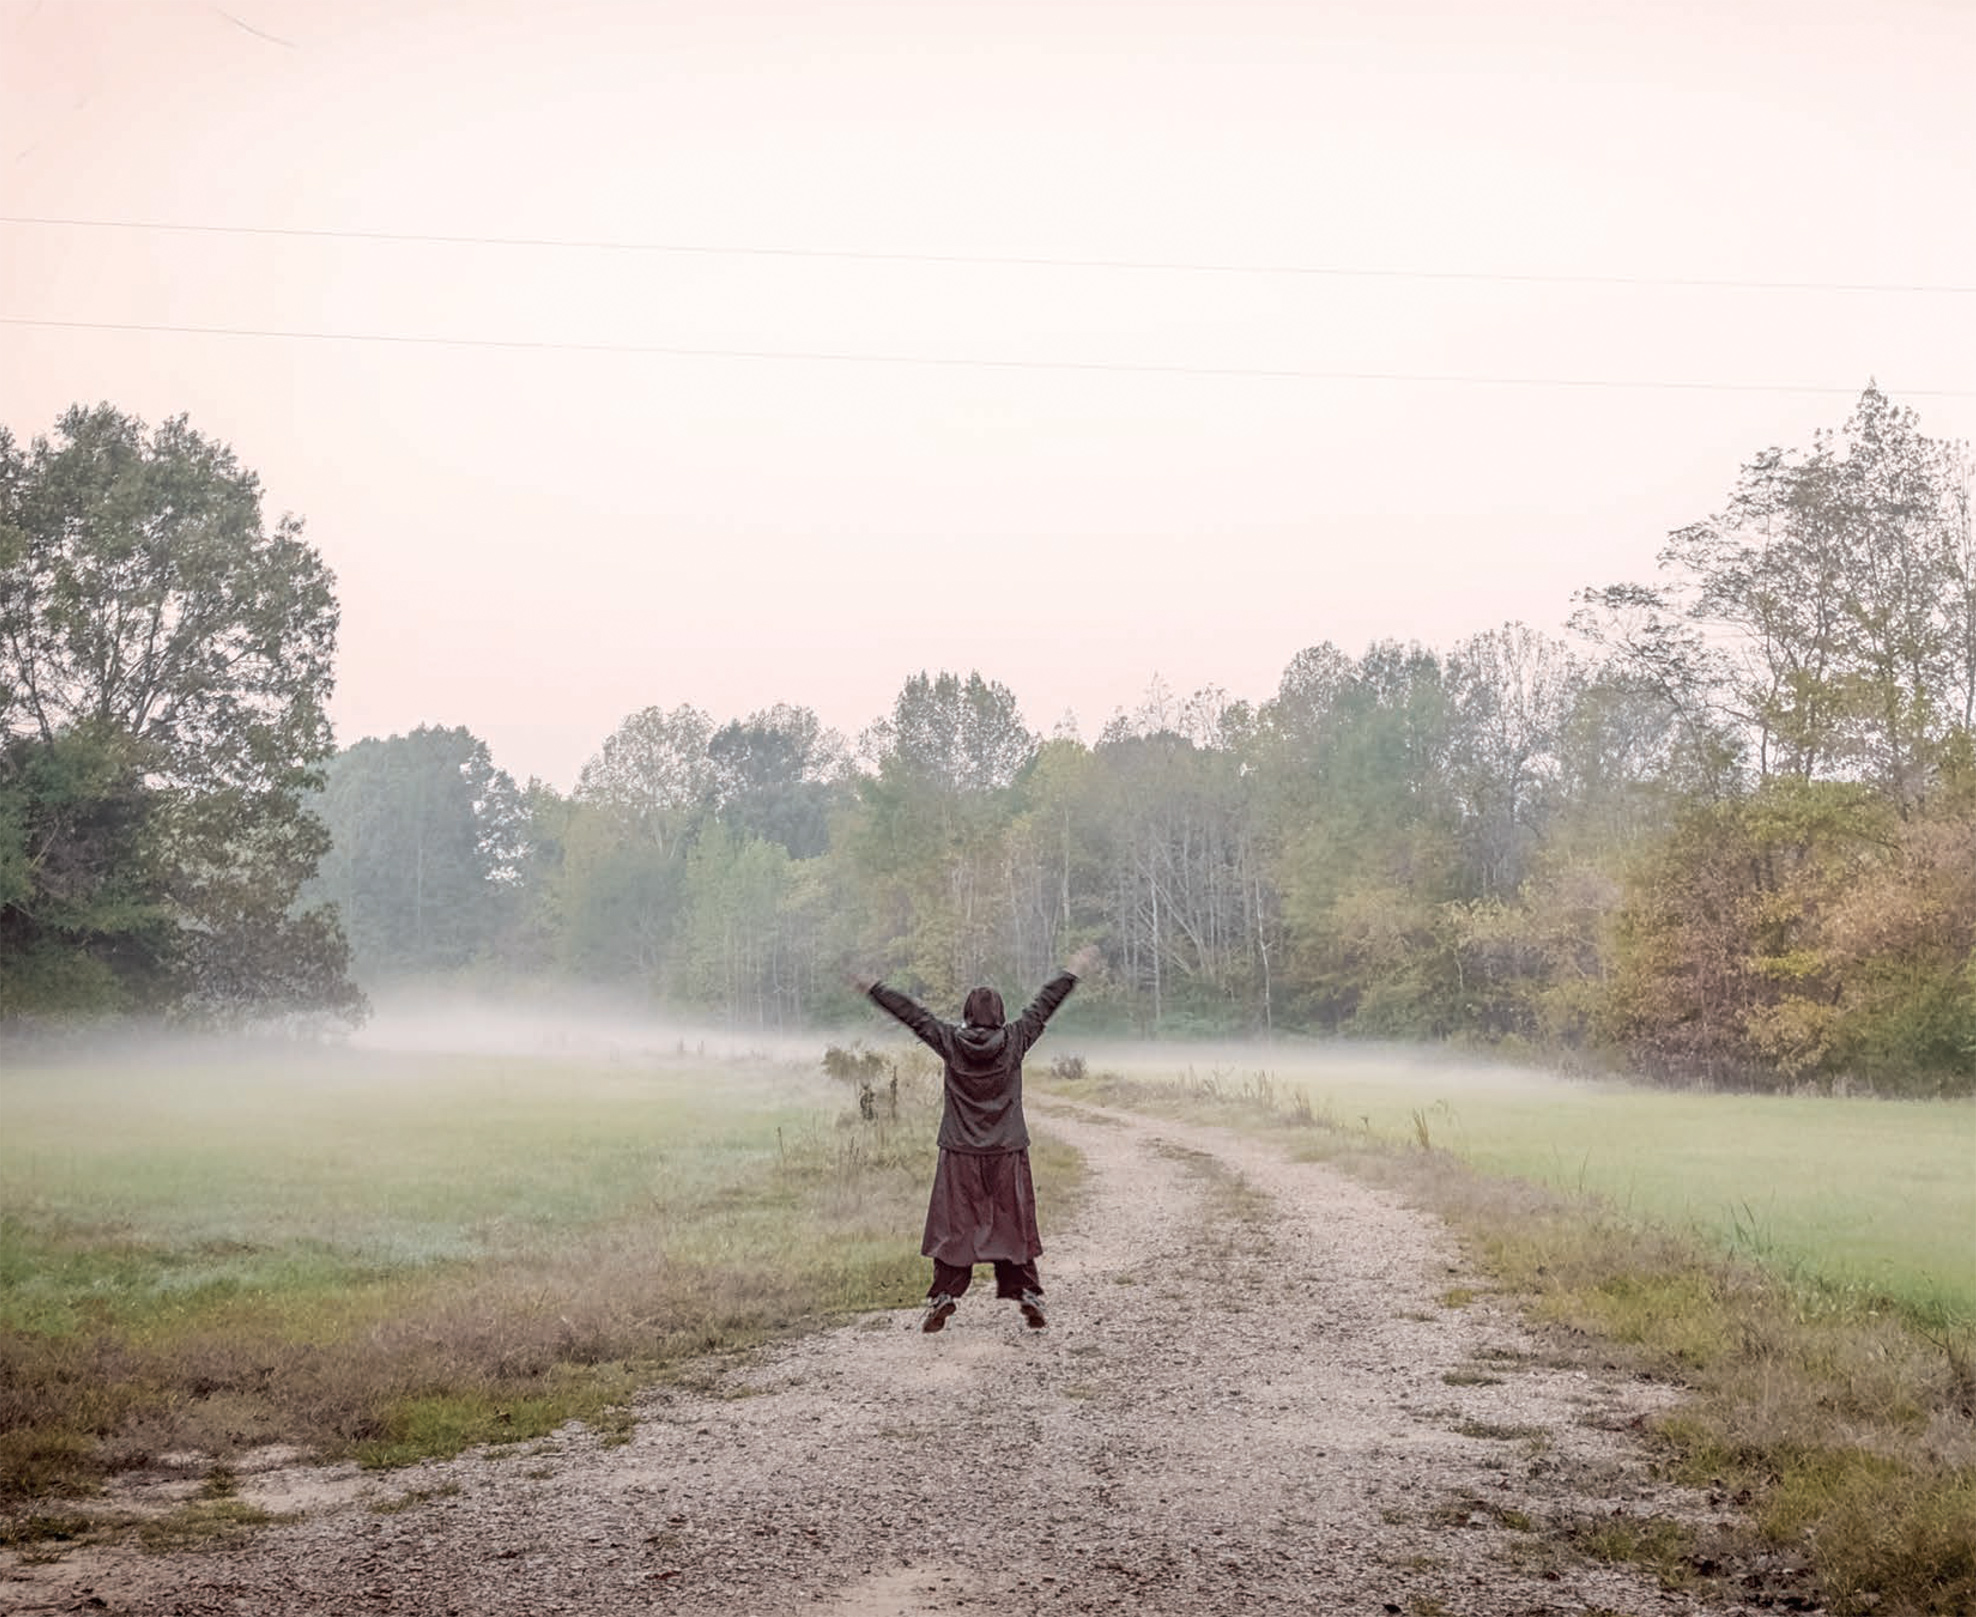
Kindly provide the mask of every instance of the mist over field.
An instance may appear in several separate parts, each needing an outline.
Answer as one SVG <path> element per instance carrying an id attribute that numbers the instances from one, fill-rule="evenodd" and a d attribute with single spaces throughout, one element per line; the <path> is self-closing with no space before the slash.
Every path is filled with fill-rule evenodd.
<path id="1" fill-rule="evenodd" d="M 899 1053 L 913 1046 L 910 1037 L 874 1007 L 856 1002 L 841 1016 L 806 1029 L 755 1029 L 667 1016 L 623 994 L 571 992 L 493 994 L 467 987 L 454 990 L 384 990 L 372 995 L 370 1015 L 356 1029 L 331 1035 L 326 1047 L 371 1052 L 597 1059 L 682 1058 L 728 1060 L 763 1058 L 794 1066 L 817 1065 L 828 1046 L 861 1045 Z M 1119 1034 L 1080 1016 L 1074 998 L 1036 1050 L 1039 1070 L 1067 1056 L 1081 1057 L 1089 1066 L 1125 1072 L 1294 1073 L 1301 1082 L 1348 1076 L 1356 1082 L 1411 1087 L 1440 1081 L 1467 1093 L 1538 1093 L 1587 1081 L 1503 1056 L 1480 1056 L 1442 1046 L 1396 1041 L 1322 1039 L 1308 1036 L 1163 1039 Z M 995 983 L 1014 1012 L 1027 996 L 1021 988 Z M 958 1022 L 961 1007 L 929 997 L 929 1009 Z M 130 1044 L 127 1056 L 141 1062 L 147 1045 Z M 208 1041 L 196 1047 L 224 1052 L 226 1041 Z"/>
<path id="2" fill-rule="evenodd" d="M 1569 1075 L 1510 1058 L 1417 1044 L 1300 1037 L 1165 1040 L 1119 1036 L 1064 1012 L 1028 1061 L 1031 1095 L 1082 1104 L 1119 1101 L 1257 1111 L 1339 1140 L 1448 1153 L 1477 1170 L 1593 1198 L 1623 1216 L 1695 1233 L 1715 1248 L 1782 1265 L 1802 1279 L 1902 1299 L 1930 1317 L 1976 1321 L 1976 1183 L 1976 1104 L 1714 1093 L 1701 1086 L 1643 1089 L 1616 1076 Z M 225 1106 L 206 1096 L 256 1097 L 256 1114 L 283 1152 L 307 1143 L 282 1139 L 283 1091 L 296 1084 L 310 1098 L 296 1130 L 327 1126 L 354 1142 L 383 1127 L 365 1111 L 381 1092 L 431 1088 L 434 1124 L 450 1098 L 471 1108 L 483 1082 L 518 1082 L 550 1094 L 565 1081 L 580 1112 L 594 1074 L 620 1085 L 629 1104 L 648 1080 L 689 1133 L 741 1106 L 783 1105 L 824 1115 L 853 1104 L 856 1089 L 825 1079 L 825 1051 L 872 1052 L 876 1085 L 901 1072 L 920 1098 L 930 1078 L 926 1052 L 871 1006 L 807 1031 L 738 1030 L 662 1017 L 610 994 L 495 995 L 424 990 L 382 995 L 362 1028 L 324 1043 L 152 1033 L 65 1044 L 51 1073 L 83 1074 L 89 1086 L 56 1109 L 77 1122 L 93 1112 L 124 1119 L 114 1150 L 144 1154 L 143 1117 L 175 1130 L 174 1114 L 197 1115 L 196 1128 L 226 1131 Z"/>
<path id="3" fill-rule="evenodd" d="M 352 1051 L 406 1054 L 487 1055 L 576 1060 L 704 1059 L 721 1060 L 767 1059 L 792 1064 L 816 1064 L 826 1041 L 823 1034 L 737 1029 L 708 1023 L 666 1018 L 622 995 L 568 993 L 535 1004 L 465 992 L 433 994 L 408 991 L 375 995 L 371 1014 L 361 1026 L 336 1041 Z"/>

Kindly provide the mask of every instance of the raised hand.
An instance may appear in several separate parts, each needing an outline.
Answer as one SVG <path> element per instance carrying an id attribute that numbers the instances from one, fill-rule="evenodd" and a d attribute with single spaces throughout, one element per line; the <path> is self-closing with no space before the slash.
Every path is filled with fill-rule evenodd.
<path id="1" fill-rule="evenodd" d="M 1066 964 L 1065 968 L 1070 974 L 1082 978 L 1095 972 L 1103 963 L 1102 953 L 1095 945 L 1087 944 L 1078 950 Z"/>

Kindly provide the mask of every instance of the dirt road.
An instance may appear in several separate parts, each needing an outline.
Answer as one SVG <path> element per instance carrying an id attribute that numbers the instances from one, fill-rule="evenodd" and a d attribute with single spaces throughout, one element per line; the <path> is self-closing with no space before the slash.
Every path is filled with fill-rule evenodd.
<path id="1" fill-rule="evenodd" d="M 83 1553 L 55 1566 L 0 1566 L 0 1608 L 148 1613 L 686 1614 L 1076 1612 L 1393 1614 L 1673 1613 L 1708 1609 L 1636 1572 L 1561 1556 L 1522 1526 L 1559 1512 L 1607 1517 L 1697 1507 L 1651 1483 L 1628 1422 L 1665 1402 L 1664 1389 L 1553 1366 L 1510 1317 L 1486 1303 L 1444 1304 L 1466 1277 L 1442 1227 L 1379 1191 L 1220 1130 L 1058 1107 L 1045 1123 L 1087 1154 L 1092 1192 L 1077 1225 L 1049 1236 L 1050 1329 L 1033 1334 L 980 1283 L 942 1335 L 922 1336 L 914 1314 L 886 1314 L 771 1350 L 698 1391 L 652 1393 L 629 1445 L 607 1448 L 573 1428 L 526 1455 L 468 1458 L 377 1478 L 322 1476 L 308 1515 L 235 1551 L 148 1557 L 126 1550 Z M 248 1481 L 275 1505 L 291 1503 L 307 1474 L 278 1470 Z"/>

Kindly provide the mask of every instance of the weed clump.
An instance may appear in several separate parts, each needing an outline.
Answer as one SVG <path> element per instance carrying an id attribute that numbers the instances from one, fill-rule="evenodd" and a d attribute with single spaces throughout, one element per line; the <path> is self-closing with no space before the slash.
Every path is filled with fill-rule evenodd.
<path id="1" fill-rule="evenodd" d="M 886 1073 L 888 1060 L 881 1051 L 854 1045 L 847 1047 L 833 1045 L 826 1048 L 822 1060 L 823 1071 L 831 1078 L 855 1084 L 873 1082 Z"/>

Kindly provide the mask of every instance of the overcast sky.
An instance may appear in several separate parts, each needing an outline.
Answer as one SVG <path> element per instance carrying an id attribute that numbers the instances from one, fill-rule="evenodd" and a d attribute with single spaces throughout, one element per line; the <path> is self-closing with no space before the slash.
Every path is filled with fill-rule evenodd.
<path id="1" fill-rule="evenodd" d="M 1513 617 L 1558 631 L 1579 585 L 1648 575 L 1664 533 L 1714 509 L 1749 454 L 1838 424 L 1871 376 L 1942 437 L 1976 438 L 1976 4 L 1968 0 L 1367 0 L 770 4 L 747 0 L 0 1 L 0 215 L 316 235 L 0 223 L 0 419 L 25 438 L 73 402 L 105 399 L 152 420 L 183 411 L 262 474 L 271 512 L 297 511 L 338 576 L 344 615 L 334 716 L 343 742 L 432 722 L 472 727 L 510 771 L 563 785 L 626 712 L 689 701 L 723 718 L 787 699 L 851 734 L 882 713 L 911 671 L 976 668 L 1011 685 L 1039 730 L 1072 709 L 1088 737 L 1153 678 L 1261 700 L 1300 647 L 1394 635 L 1442 646 Z M 100 329 L 115 325 L 331 335 L 314 337 Z"/>

